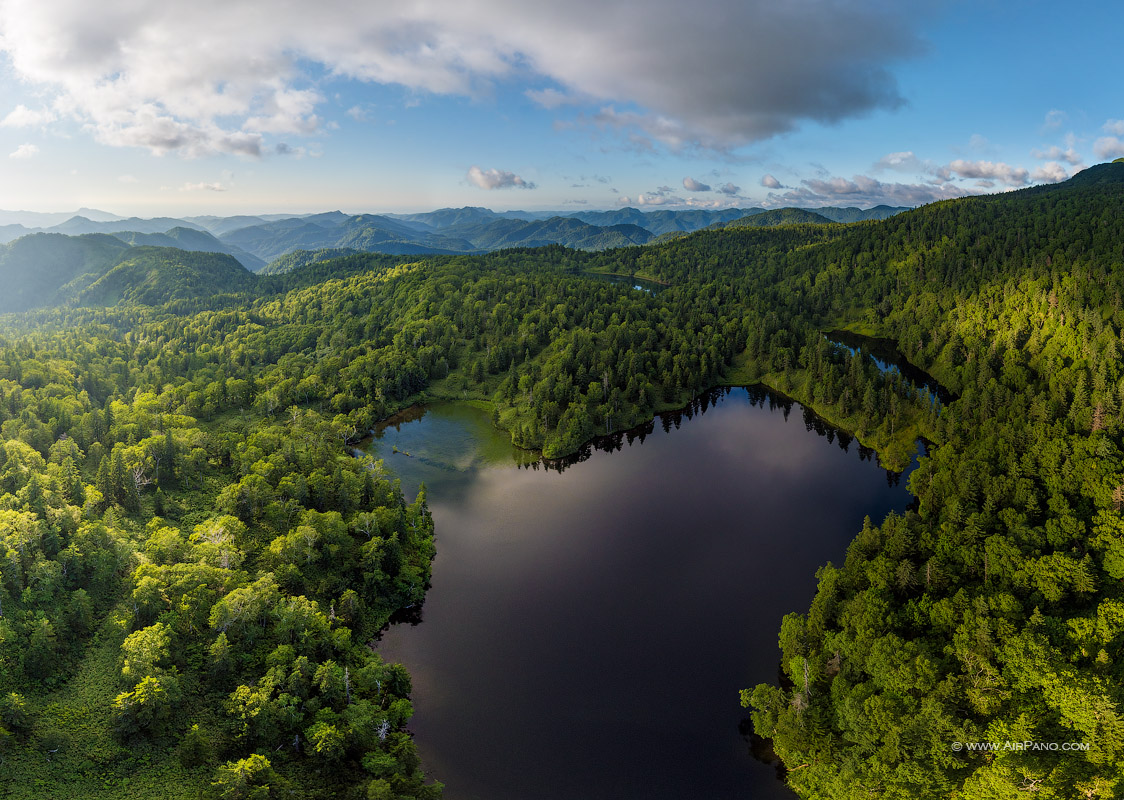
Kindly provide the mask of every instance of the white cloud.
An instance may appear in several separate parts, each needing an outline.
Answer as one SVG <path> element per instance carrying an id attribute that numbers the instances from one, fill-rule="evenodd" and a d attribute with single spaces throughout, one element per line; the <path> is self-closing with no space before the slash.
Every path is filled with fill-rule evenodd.
<path id="1" fill-rule="evenodd" d="M 785 188 L 777 178 L 771 174 L 766 174 L 760 179 L 760 186 L 771 189 L 778 189 Z"/>
<path id="2" fill-rule="evenodd" d="M 5 0 L 0 5 L 0 43 L 14 76 L 50 98 L 57 117 L 77 120 L 102 143 L 193 155 L 219 152 L 258 156 L 265 134 L 308 134 L 324 125 L 315 111 L 324 101 L 316 86 L 323 76 L 402 86 L 415 92 L 481 97 L 505 80 L 522 79 L 553 86 L 528 93 L 533 101 L 551 108 L 572 101 L 624 109 L 597 122 L 625 127 L 624 133 L 674 146 L 735 147 L 796 129 L 807 121 L 830 124 L 904 102 L 889 66 L 925 52 L 917 31 L 925 9 L 885 0 L 852 4 L 835 0 L 710 0 L 705 12 L 676 0 L 619 0 L 607 14 L 602 0 L 573 0 L 567 3 L 518 3 L 511 0 L 435 0 L 423 3 L 363 3 L 358 0 L 287 1 L 269 5 L 209 0 L 181 3 L 147 3 L 134 0 Z"/>
<path id="3" fill-rule="evenodd" d="M 1080 165 L 1083 161 L 1082 156 L 1071 146 L 1064 150 L 1060 147 L 1055 146 L 1042 150 L 1032 150 L 1033 157 L 1041 160 L 1064 161 L 1069 164 L 1074 165 Z"/>
<path id="4" fill-rule="evenodd" d="M 740 195 L 741 187 L 735 185 L 730 182 L 728 182 L 722 186 L 716 187 L 714 191 L 731 197 Z"/>
<path id="5" fill-rule="evenodd" d="M 56 115 L 48 109 L 32 110 L 20 103 L 0 121 L 0 126 L 20 128 L 29 127 L 38 127 L 48 124 L 56 119 Z"/>
<path id="6" fill-rule="evenodd" d="M 220 183 L 216 182 L 209 183 L 205 182 L 192 183 L 188 182 L 180 187 L 180 191 L 211 191 L 218 192 L 227 191 L 227 187 Z"/>
<path id="7" fill-rule="evenodd" d="M 968 161 L 959 159 L 951 162 L 947 169 L 952 173 L 962 178 L 988 180 L 992 180 L 1008 186 L 1021 186 L 1026 185 L 1029 179 L 1029 173 L 1027 169 L 1020 167 L 1014 167 L 1002 162 L 978 161 Z"/>
<path id="8" fill-rule="evenodd" d="M 481 189 L 490 190 L 509 188 L 535 189 L 536 185 L 511 172 L 494 168 L 483 170 L 474 164 L 468 171 L 466 176 L 469 181 Z"/>
<path id="9" fill-rule="evenodd" d="M 1048 131 L 1058 129 L 1064 124 L 1068 117 L 1065 111 L 1055 109 L 1048 111 L 1044 118 L 1043 129 Z"/>
<path id="10" fill-rule="evenodd" d="M 139 180 L 134 176 L 130 174 L 124 174 L 117 177 L 118 182 L 125 184 L 134 184 L 139 183 Z"/>
<path id="11" fill-rule="evenodd" d="M 889 153 L 874 164 L 874 171 L 889 169 L 900 171 L 928 171 L 928 167 L 919 160 L 913 151 L 901 151 Z"/>
<path id="12" fill-rule="evenodd" d="M 315 106 L 324 100 L 318 92 L 311 90 L 278 89 L 268 96 L 262 105 L 261 114 L 248 118 L 242 125 L 243 130 L 268 133 L 311 135 L 320 129 L 321 119 L 314 113 Z"/>
<path id="13" fill-rule="evenodd" d="M 31 144 L 22 144 L 17 147 L 17 149 L 9 154 L 9 158 L 23 160 L 33 158 L 40 152 L 38 146 Z"/>
<path id="14" fill-rule="evenodd" d="M 955 160 L 946 165 L 938 165 L 919 159 L 911 150 L 887 154 L 875 164 L 875 168 L 914 172 L 927 177 L 920 183 L 884 182 L 868 175 L 855 175 L 851 179 L 824 174 L 814 179 L 801 180 L 799 187 L 783 192 L 771 192 L 764 204 L 770 207 L 844 205 L 868 206 L 883 204 L 898 206 L 914 206 L 976 194 L 986 190 L 1024 186 L 1032 182 L 1056 182 L 1067 179 L 1072 173 L 1056 160 L 1045 163 L 1032 173 L 1025 168 L 1000 162 Z M 1080 171 L 1081 165 L 1075 165 L 1073 172 Z M 962 181 L 973 181 L 967 187 Z M 1124 143 L 1119 144 L 1124 154 Z"/>
<path id="15" fill-rule="evenodd" d="M 684 202 L 685 206 L 691 208 L 714 209 L 724 208 L 730 205 L 729 201 L 718 199 L 709 199 L 697 197 L 689 197 Z"/>
<path id="16" fill-rule="evenodd" d="M 1094 151 L 1097 157 L 1104 159 L 1112 159 L 1124 157 L 1124 141 L 1117 137 L 1103 137 L 1096 140 L 1094 144 Z"/>
<path id="17" fill-rule="evenodd" d="M 1124 136 L 1124 120 L 1109 119 L 1103 126 L 1103 129 L 1106 133 L 1118 136 Z"/>
<path id="18" fill-rule="evenodd" d="M 1026 168 L 1005 163 L 982 160 L 974 161 L 959 159 L 943 165 L 920 159 L 911 151 L 901 151 L 888 154 L 874 164 L 873 170 L 877 172 L 888 170 L 915 174 L 931 187 L 937 187 L 942 190 L 934 195 L 947 194 L 947 187 L 957 180 L 972 180 L 976 189 L 990 189 L 996 187 L 1020 187 L 1036 181 L 1056 181 L 1057 170 L 1045 164 L 1033 174 Z M 1082 157 L 1070 146 L 1064 150 L 1056 146 L 1047 149 L 1032 151 L 1033 157 L 1054 162 L 1064 161 L 1081 169 Z"/>
<path id="19" fill-rule="evenodd" d="M 706 192 L 711 191 L 711 186 L 703 183 L 691 177 L 684 177 L 682 183 L 685 189 L 692 192 Z"/>
<path id="20" fill-rule="evenodd" d="M 571 105 L 575 105 L 583 101 L 582 99 L 574 95 L 559 91 L 553 88 L 548 88 L 539 90 L 527 90 L 523 93 L 536 104 L 546 109 L 551 110 L 564 106 Z"/>
<path id="21" fill-rule="evenodd" d="M 1031 180 L 1036 182 L 1051 183 L 1056 183 L 1068 179 L 1070 176 L 1065 167 L 1056 161 L 1050 161 L 1040 167 L 1033 172 L 1031 176 Z"/>
<path id="22" fill-rule="evenodd" d="M 657 206 L 668 205 L 676 205 L 683 204 L 684 200 L 680 197 L 662 192 L 643 193 L 638 196 L 637 201 L 639 205 Z"/>
<path id="23" fill-rule="evenodd" d="M 802 180 L 801 186 L 782 193 L 770 192 L 764 205 L 771 207 L 796 206 L 812 207 L 829 205 L 870 206 L 882 204 L 897 206 L 916 206 L 936 201 L 964 196 L 970 193 L 967 189 L 949 182 L 937 185 L 925 183 L 911 184 L 883 182 L 866 175 L 856 175 L 849 179 L 829 175 L 822 178 Z"/>

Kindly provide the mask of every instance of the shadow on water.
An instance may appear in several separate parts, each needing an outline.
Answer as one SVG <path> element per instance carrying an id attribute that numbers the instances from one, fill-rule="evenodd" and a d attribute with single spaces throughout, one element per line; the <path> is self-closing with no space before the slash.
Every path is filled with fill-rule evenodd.
<path id="1" fill-rule="evenodd" d="M 908 361 L 900 351 L 892 339 L 866 336 L 843 330 L 834 330 L 824 334 L 829 341 L 847 348 L 853 352 L 860 351 L 871 357 L 881 372 L 898 371 L 903 377 L 917 387 L 926 389 L 944 406 L 957 399 L 956 395 L 938 382 L 935 378 Z"/>

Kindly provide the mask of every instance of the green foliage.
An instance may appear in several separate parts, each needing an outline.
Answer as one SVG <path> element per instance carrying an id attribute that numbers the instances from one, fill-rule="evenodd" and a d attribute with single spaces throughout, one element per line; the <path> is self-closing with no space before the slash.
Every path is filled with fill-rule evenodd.
<path id="1" fill-rule="evenodd" d="M 253 275 L 232 256 L 213 252 L 190 252 L 176 248 L 142 246 L 129 249 L 120 261 L 77 294 L 76 302 L 85 305 L 113 304 L 121 301 L 160 305 L 175 300 L 210 297 L 215 294 L 245 290 L 251 285 Z"/>
<path id="2" fill-rule="evenodd" d="M 810 210 L 795 208 L 783 208 L 758 213 L 713 226 L 715 228 L 764 227 L 783 225 L 802 224 L 831 224 L 834 220 Z"/>
<path id="3" fill-rule="evenodd" d="M 46 796 L 71 779 L 88 795 L 128 792 L 120 781 L 135 775 L 154 793 L 199 794 L 198 763 L 229 759 L 213 778 L 217 797 L 267 796 L 283 780 L 306 796 L 433 797 L 408 733 L 410 678 L 364 646 L 395 610 L 423 599 L 435 549 L 424 491 L 411 503 L 379 464 L 354 458 L 347 449 L 376 421 L 420 398 L 442 396 L 486 402 L 516 443 L 558 457 L 725 380 L 761 380 L 811 405 L 894 459 L 922 432 L 934 443 L 909 482 L 916 506 L 860 530 L 843 563 L 820 570 L 818 593 L 806 613 L 785 617 L 780 640 L 786 684 L 743 692 L 759 733 L 771 737 L 797 791 L 811 797 L 1013 796 L 1029 786 L 1042 798 L 1117 793 L 1123 744 L 1124 474 L 1124 337 L 1124 167 L 1102 164 L 1061 185 L 938 204 L 879 222 L 700 231 L 657 246 L 582 253 L 559 247 L 416 260 L 366 254 L 309 263 L 285 274 L 256 278 L 223 256 L 142 248 L 126 251 L 119 270 L 69 287 L 111 307 L 54 309 L 6 319 L 11 332 L 0 340 L 0 694 L 0 738 L 17 797 Z M 948 403 L 821 334 L 839 327 L 892 339 L 900 353 L 956 393 Z M 954 754 L 951 741 L 1088 741 L 1080 753 Z M 654 294 L 590 278 L 584 271 L 653 278 L 664 287 Z M 381 221 L 367 218 L 353 227 L 376 237 Z"/>
<path id="4" fill-rule="evenodd" d="M 229 762 L 218 769 L 212 783 L 213 795 L 218 800 L 265 800 L 279 795 L 273 791 L 278 787 L 279 778 L 268 759 L 258 754 L 253 754 L 246 758 L 233 762 Z"/>
<path id="5" fill-rule="evenodd" d="M 213 748 L 209 736 L 196 722 L 188 730 L 181 740 L 178 749 L 178 755 L 183 766 L 190 769 L 203 765 L 210 761 L 213 755 Z"/>

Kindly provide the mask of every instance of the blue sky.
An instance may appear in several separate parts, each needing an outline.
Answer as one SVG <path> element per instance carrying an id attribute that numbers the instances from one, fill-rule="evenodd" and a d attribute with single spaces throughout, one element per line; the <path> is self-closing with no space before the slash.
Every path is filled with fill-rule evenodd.
<path id="1" fill-rule="evenodd" d="M 0 208 L 61 211 L 87 206 L 132 216 L 320 211 L 415 211 L 474 204 L 498 209 L 665 208 L 742 206 L 905 205 L 1062 179 L 1087 166 L 1124 155 L 1124 59 L 1117 41 L 1124 14 L 1118 2 L 849 2 L 845 0 L 572 0 L 565 4 L 491 0 L 397 3 L 344 0 L 163 4 L 108 0 L 0 0 Z"/>

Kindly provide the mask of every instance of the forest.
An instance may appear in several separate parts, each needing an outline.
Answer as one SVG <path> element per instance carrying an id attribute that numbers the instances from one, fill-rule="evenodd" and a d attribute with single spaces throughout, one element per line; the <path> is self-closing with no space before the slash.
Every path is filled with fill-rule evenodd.
<path id="1" fill-rule="evenodd" d="M 778 638 L 784 681 L 742 691 L 758 734 L 771 740 L 794 790 L 806 798 L 1119 797 L 1124 788 L 1124 474 L 1121 467 L 1124 400 L 1124 163 L 1088 168 L 1063 184 L 934 204 L 879 221 L 705 230 L 644 246 L 585 253 L 556 245 L 471 256 L 324 253 L 328 260 L 296 256 L 285 273 L 256 277 L 216 256 L 147 247 L 53 306 L 0 317 L 0 755 L 5 761 L 1 797 L 435 798 L 442 787 L 426 780 L 409 732 L 411 678 L 367 646 L 396 610 L 422 602 L 436 545 L 424 491 L 410 503 L 382 463 L 354 457 L 351 446 L 393 411 L 436 397 L 484 402 L 514 443 L 553 458 L 573 453 L 594 436 L 630 428 L 717 385 L 763 383 L 800 401 L 901 467 L 922 435 L 933 445 L 910 480 L 913 510 L 862 526 L 841 565 L 824 565 L 812 607 L 785 616 Z M 823 335 L 837 328 L 892 339 L 904 357 L 952 390 L 948 403 Z M 952 742 L 1082 742 L 1087 751 L 954 751 Z M 651 292 L 603 280 L 604 273 L 647 278 L 662 288 Z"/>

